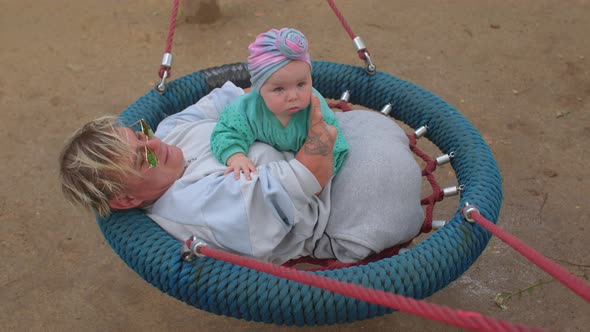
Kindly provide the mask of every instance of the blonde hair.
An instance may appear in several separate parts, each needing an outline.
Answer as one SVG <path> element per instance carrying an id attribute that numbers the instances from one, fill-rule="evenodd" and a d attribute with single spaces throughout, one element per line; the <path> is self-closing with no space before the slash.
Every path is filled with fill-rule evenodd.
<path id="1" fill-rule="evenodd" d="M 122 181 L 126 175 L 137 173 L 128 161 L 132 153 L 128 144 L 117 129 L 121 124 L 119 119 L 114 116 L 105 116 L 92 121 L 76 131 L 67 141 L 59 157 L 60 169 L 59 177 L 63 194 L 71 202 L 87 209 L 93 209 L 101 216 L 107 216 L 111 211 L 108 201 L 122 193 L 124 188 Z"/>

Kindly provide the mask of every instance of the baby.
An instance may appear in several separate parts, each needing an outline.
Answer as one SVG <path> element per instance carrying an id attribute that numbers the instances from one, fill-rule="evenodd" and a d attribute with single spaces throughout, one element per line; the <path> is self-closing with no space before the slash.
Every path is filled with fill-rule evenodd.
<path id="1" fill-rule="evenodd" d="M 252 90 L 238 98 L 224 109 L 211 136 L 211 148 L 218 161 L 228 166 L 225 174 L 233 173 L 238 180 L 242 171 L 250 181 L 250 174 L 256 171 L 255 165 L 247 156 L 249 147 L 255 140 L 269 144 L 279 151 L 298 151 L 306 140 L 312 107 L 320 107 L 325 123 L 335 127 L 337 131 L 336 139 L 332 150 L 334 163 L 333 175 L 339 170 L 348 151 L 348 145 L 338 125 L 336 118 L 324 99 L 312 86 L 311 65 L 307 40 L 303 34 L 295 29 L 285 28 L 279 30 L 273 29 L 259 35 L 249 47 L 248 68 L 251 78 Z"/>

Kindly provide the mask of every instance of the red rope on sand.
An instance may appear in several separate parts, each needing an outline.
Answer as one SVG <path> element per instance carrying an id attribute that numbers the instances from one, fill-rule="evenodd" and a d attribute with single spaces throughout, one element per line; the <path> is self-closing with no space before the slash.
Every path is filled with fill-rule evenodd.
<path id="1" fill-rule="evenodd" d="M 472 211 L 471 216 L 475 222 L 506 243 L 536 265 L 562 283 L 588 302 L 590 302 L 590 288 L 587 284 L 556 263 L 541 254 L 517 238 L 513 236 L 482 216 L 478 211 Z"/>
<path id="2" fill-rule="evenodd" d="M 328 3 L 341 23 L 344 28 L 348 34 L 350 38 L 354 40 L 357 36 L 352 30 L 350 26 L 342 14 L 336 6 L 333 0 L 327 0 Z M 365 51 L 369 53 L 367 49 L 363 50 L 359 50 L 358 53 L 360 59 L 365 60 L 366 60 L 366 58 L 363 51 Z"/>
<path id="3" fill-rule="evenodd" d="M 263 272 L 281 278 L 285 278 L 303 284 L 315 287 L 371 303 L 412 314 L 462 328 L 477 331 L 541 331 L 541 330 L 522 325 L 517 325 L 507 321 L 497 320 L 479 313 L 452 309 L 452 308 L 422 301 L 391 293 L 373 289 L 346 282 L 336 280 L 321 276 L 247 258 L 203 246 L 197 248 L 198 253 L 222 261 Z"/>
<path id="4" fill-rule="evenodd" d="M 327 0 L 327 1 L 337 17 L 350 37 L 352 39 L 356 38 L 356 35 L 352 30 L 350 26 L 342 14 L 336 6 L 333 0 Z"/>
<path id="5" fill-rule="evenodd" d="M 166 42 L 165 53 L 171 53 L 174 35 L 178 10 L 179 6 L 179 0 L 173 0 L 172 12 L 170 18 L 169 29 Z M 159 77 L 163 79 L 164 71 L 168 71 L 168 79 L 171 75 L 171 66 L 161 65 L 159 71 Z"/>

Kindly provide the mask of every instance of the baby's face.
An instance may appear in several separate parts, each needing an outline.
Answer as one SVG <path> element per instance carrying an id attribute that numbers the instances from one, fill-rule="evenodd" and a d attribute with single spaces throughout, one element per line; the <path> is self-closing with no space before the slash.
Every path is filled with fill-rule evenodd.
<path id="1" fill-rule="evenodd" d="M 282 67 L 270 76 L 260 89 L 260 93 L 269 109 L 284 126 L 294 114 L 302 109 L 306 108 L 311 102 L 312 85 L 311 72 L 311 68 L 306 62 L 294 60 Z"/>

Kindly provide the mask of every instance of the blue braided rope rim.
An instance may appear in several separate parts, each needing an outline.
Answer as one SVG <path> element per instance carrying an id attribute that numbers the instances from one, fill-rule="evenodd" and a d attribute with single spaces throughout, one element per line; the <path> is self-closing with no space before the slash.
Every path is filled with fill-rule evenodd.
<path id="1" fill-rule="evenodd" d="M 478 132 L 457 110 L 433 94 L 411 83 L 381 72 L 373 76 L 367 75 L 362 68 L 336 63 L 313 61 L 313 85 L 327 98 L 338 99 L 344 90 L 351 91 L 351 103 L 378 110 L 388 103 L 393 102 L 392 116 L 414 128 L 427 124 L 429 129 L 426 137 L 446 153 L 453 151 L 457 152 L 451 163 L 457 175 L 458 183 L 465 185 L 458 209 L 448 224 L 408 251 L 367 265 L 314 273 L 332 278 L 420 299 L 428 297 L 463 274 L 481 253 L 489 241 L 490 234 L 479 226 L 461 220 L 460 207 L 467 201 L 477 205 L 482 215 L 495 222 L 498 216 L 502 200 L 501 177 L 491 151 Z M 209 258 L 199 258 L 188 263 L 181 260 L 181 244 L 164 231 L 140 210 L 135 210 L 119 211 L 97 221 L 105 237 L 116 253 L 141 277 L 162 291 L 197 308 L 217 314 L 253 321 L 288 325 L 318 325 L 351 322 L 382 315 L 392 310 Z M 244 87 L 249 85 L 248 74 L 243 62 L 198 71 L 168 83 L 166 94 L 162 97 L 152 90 L 127 108 L 120 116 L 124 123 L 129 124 L 143 117 L 154 127 L 166 116 L 182 110 L 228 80 Z"/>

